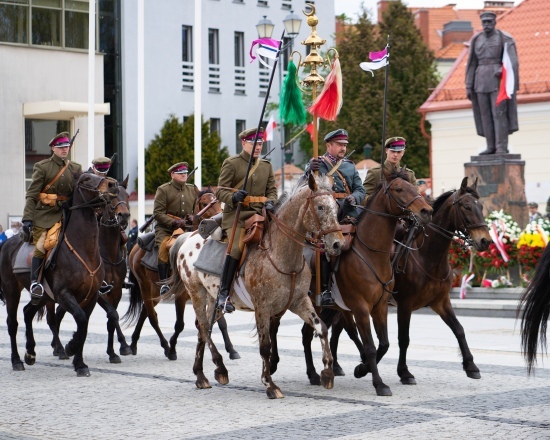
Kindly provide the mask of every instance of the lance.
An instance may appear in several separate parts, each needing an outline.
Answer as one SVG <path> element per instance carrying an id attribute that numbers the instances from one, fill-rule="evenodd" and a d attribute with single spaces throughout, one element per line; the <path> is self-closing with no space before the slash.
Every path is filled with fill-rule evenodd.
<path id="1" fill-rule="evenodd" d="M 259 136 L 259 132 L 269 97 L 272 84 L 279 59 L 285 31 L 284 30 L 281 36 L 277 53 L 271 73 L 264 101 L 257 126 L 256 132 L 245 175 L 242 190 L 246 190 L 249 175 L 254 159 L 254 154 Z M 226 260 L 230 258 L 230 254 L 239 221 L 240 213 L 242 209 L 242 202 L 239 201 L 236 209 L 236 213 L 228 243 L 226 255 Z M 221 281 L 219 290 L 211 317 L 207 341 L 209 341 L 211 336 L 212 330 L 215 320 L 217 309 L 217 303 L 221 287 Z"/>
<path id="2" fill-rule="evenodd" d="M 262 158 L 262 159 L 266 159 L 276 148 L 277 147 L 274 147 L 266 153 Z"/>

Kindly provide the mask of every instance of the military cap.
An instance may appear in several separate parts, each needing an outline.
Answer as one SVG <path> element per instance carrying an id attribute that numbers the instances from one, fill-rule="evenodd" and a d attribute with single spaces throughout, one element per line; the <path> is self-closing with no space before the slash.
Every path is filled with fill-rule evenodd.
<path id="1" fill-rule="evenodd" d="M 496 13 L 492 11 L 485 11 L 480 14 L 480 19 L 483 20 L 496 20 Z"/>
<path id="2" fill-rule="evenodd" d="M 327 142 L 331 142 L 345 143 L 349 143 L 348 138 L 348 132 L 344 129 L 338 129 L 329 133 L 324 137 L 324 141 Z"/>
<path id="3" fill-rule="evenodd" d="M 530 207 L 538 208 L 538 204 L 534 202 L 531 202 L 527 205 Z"/>
<path id="4" fill-rule="evenodd" d="M 392 151 L 400 151 L 405 150 L 406 146 L 406 142 L 405 138 L 401 137 L 392 137 L 388 139 L 387 139 L 385 143 L 385 148 L 387 148 Z"/>
<path id="5" fill-rule="evenodd" d="M 171 166 L 167 171 L 171 173 L 180 174 L 184 174 L 188 173 L 188 163 L 186 162 L 180 162 Z"/>
<path id="6" fill-rule="evenodd" d="M 67 132 L 62 132 L 58 134 L 47 144 L 51 147 L 57 147 L 62 148 L 71 146 L 70 145 L 70 140 L 69 133 Z"/>
<path id="7" fill-rule="evenodd" d="M 239 134 L 239 139 L 247 141 L 253 141 L 255 138 L 257 130 L 256 128 L 250 128 L 252 129 L 247 129 L 243 131 Z M 260 126 L 258 140 L 264 141 L 263 140 L 263 136 L 264 128 Z"/>
<path id="8" fill-rule="evenodd" d="M 98 172 L 102 173 L 106 173 L 109 171 L 111 164 L 111 159 L 110 159 L 106 157 L 97 157 L 99 158 L 95 158 L 92 162 L 93 166 Z"/>

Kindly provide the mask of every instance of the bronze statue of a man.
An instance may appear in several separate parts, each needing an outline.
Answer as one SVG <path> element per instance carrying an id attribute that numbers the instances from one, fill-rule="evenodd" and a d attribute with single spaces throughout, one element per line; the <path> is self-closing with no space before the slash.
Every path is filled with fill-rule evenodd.
<path id="1" fill-rule="evenodd" d="M 486 138 L 487 148 L 481 154 L 508 153 L 508 135 L 518 130 L 516 91 L 519 89 L 519 66 L 515 42 L 510 34 L 495 28 L 496 24 L 496 13 L 489 11 L 485 11 L 480 15 L 483 31 L 474 35 L 471 40 L 466 73 L 466 85 L 467 97 L 472 103 L 477 134 Z M 507 49 L 512 65 L 515 79 L 514 92 L 509 100 L 503 100 L 497 107 L 496 102 L 499 91 L 502 72 L 502 62 L 505 43 L 507 43 Z"/>

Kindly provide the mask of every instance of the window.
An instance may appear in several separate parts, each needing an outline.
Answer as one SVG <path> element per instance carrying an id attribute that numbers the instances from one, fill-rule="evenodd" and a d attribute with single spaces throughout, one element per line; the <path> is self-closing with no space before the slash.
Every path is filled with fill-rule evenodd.
<path id="1" fill-rule="evenodd" d="M 182 62 L 192 62 L 193 60 L 192 43 L 193 45 L 192 38 L 192 26 L 184 25 L 182 27 Z"/>
<path id="2" fill-rule="evenodd" d="M 210 118 L 210 133 L 212 133 L 217 132 L 219 137 L 221 138 L 221 122 L 219 118 Z"/>
<path id="3" fill-rule="evenodd" d="M 70 121 L 35 120 L 27 119 L 25 121 L 25 186 L 27 189 L 32 180 L 32 176 L 34 165 L 38 162 L 44 159 L 49 158 L 52 154 L 51 148 L 47 145 L 56 134 L 65 131 L 70 132 Z M 72 155 L 72 150 L 70 154 Z"/>
<path id="4" fill-rule="evenodd" d="M 208 29 L 208 36 L 209 64 L 219 64 L 219 33 L 218 29 Z"/>
<path id="5" fill-rule="evenodd" d="M 31 44 L 35 45 L 56 46 L 61 46 L 61 23 L 62 17 L 61 0 L 39 0 L 34 2 L 31 11 L 31 24 L 32 30 L 31 34 L 32 38 Z"/>
<path id="6" fill-rule="evenodd" d="M 239 138 L 239 134 L 246 129 L 246 120 L 241 120 L 237 119 L 236 122 L 236 152 L 239 153 L 242 149 L 242 144 L 240 139 Z"/>
<path id="7" fill-rule="evenodd" d="M 244 40 L 244 32 L 235 32 L 234 37 L 235 62 L 235 67 L 244 67 L 245 63 Z"/>
<path id="8" fill-rule="evenodd" d="M 65 0 L 65 47 L 84 49 L 88 49 L 89 25 L 89 2 L 85 1 Z"/>
<path id="9" fill-rule="evenodd" d="M 22 0 L 16 4 L 6 4 L 6 2 L 0 2 L 0 41 L 12 43 L 28 44 L 28 15 L 29 13 L 28 0 Z"/>

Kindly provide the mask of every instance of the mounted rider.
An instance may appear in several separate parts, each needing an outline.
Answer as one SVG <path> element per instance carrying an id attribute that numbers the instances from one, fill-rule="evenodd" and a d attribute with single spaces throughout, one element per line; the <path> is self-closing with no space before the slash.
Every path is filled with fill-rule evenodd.
<path id="1" fill-rule="evenodd" d="M 222 228 L 226 235 L 230 236 L 236 213 L 238 203 L 243 201 L 243 206 L 239 216 L 238 223 L 230 253 L 226 258 L 222 272 L 220 290 L 217 304 L 217 308 L 225 308 L 225 312 L 231 312 L 235 309 L 229 298 L 232 281 L 239 264 L 244 246 L 243 241 L 244 222 L 255 214 L 261 214 L 263 206 L 268 211 L 272 211 L 277 197 L 277 191 L 272 167 L 270 162 L 259 158 L 263 144 L 263 128 L 259 129 L 258 138 L 253 156 L 255 160 L 249 174 L 247 186 L 243 191 L 242 187 L 256 136 L 257 128 L 246 129 L 238 135 L 242 146 L 242 152 L 225 160 L 221 168 L 216 195 L 217 199 L 225 204 L 222 221 Z"/>
<path id="2" fill-rule="evenodd" d="M 88 173 L 92 173 L 101 177 L 106 177 L 110 169 L 111 165 L 111 159 L 107 157 L 100 157 L 93 159 L 91 167 L 87 171 Z"/>
<path id="3" fill-rule="evenodd" d="M 337 129 L 327 134 L 324 139 L 326 146 L 326 151 L 325 155 L 310 160 L 305 169 L 304 178 L 308 177 L 310 172 L 314 171 L 331 176 L 334 182 L 333 187 L 334 197 L 339 206 L 339 212 L 338 217 L 340 224 L 355 224 L 360 211 L 353 205 L 361 205 L 365 197 L 365 192 L 359 175 L 354 163 L 345 157 L 348 143 L 348 132 L 344 129 Z M 331 306 L 336 305 L 330 289 L 331 267 L 330 260 L 321 255 L 321 265 L 320 269 L 322 294 L 321 301 L 321 306 Z"/>
<path id="4" fill-rule="evenodd" d="M 172 165 L 167 171 L 171 174 L 171 181 L 161 185 L 157 189 L 155 197 L 153 215 L 156 221 L 155 228 L 155 246 L 158 250 L 158 258 L 157 262 L 159 281 L 167 280 L 170 271 L 168 241 L 174 232 L 179 228 L 184 229 L 187 224 L 191 224 L 194 206 L 197 198 L 197 190 L 195 185 L 186 183 L 188 176 L 188 162 L 180 162 Z M 162 284 L 160 291 L 161 295 L 169 291 L 169 284 Z"/>
<path id="5" fill-rule="evenodd" d="M 37 305 L 43 296 L 44 289 L 39 280 L 40 269 L 46 255 L 44 244 L 47 233 L 53 225 L 62 220 L 62 203 L 72 195 L 75 185 L 73 176 L 82 172 L 81 164 L 69 161 L 68 157 L 72 144 L 68 132 L 63 132 L 56 135 L 49 143 L 53 154 L 50 158 L 37 162 L 33 169 L 32 181 L 26 192 L 26 199 L 22 223 L 22 231 L 23 239 L 35 245 L 35 249 L 31 262 L 31 278 L 30 291 L 32 304 Z"/>

